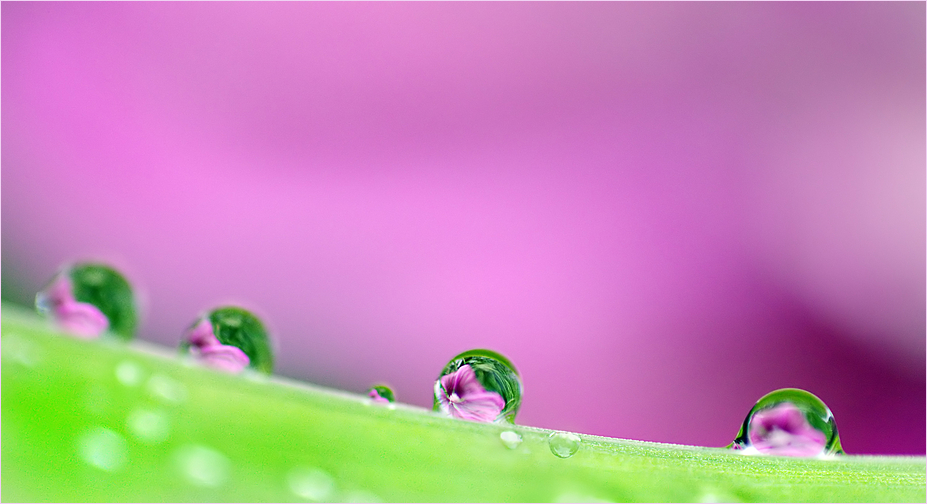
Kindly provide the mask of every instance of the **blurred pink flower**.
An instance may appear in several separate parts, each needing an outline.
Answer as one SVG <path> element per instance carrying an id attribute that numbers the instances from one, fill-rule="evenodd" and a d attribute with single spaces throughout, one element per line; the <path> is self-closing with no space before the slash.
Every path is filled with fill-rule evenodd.
<path id="1" fill-rule="evenodd" d="M 78 302 L 73 295 L 71 282 L 65 275 L 61 275 L 45 292 L 39 294 L 38 307 L 43 311 L 50 314 L 61 328 L 72 335 L 88 339 L 97 337 L 109 328 L 109 322 L 106 316 L 95 306 L 89 303 Z"/>
<path id="2" fill-rule="evenodd" d="M 441 377 L 435 384 L 435 392 L 439 402 L 441 411 L 455 418 L 483 422 L 491 422 L 497 419 L 505 405 L 505 401 L 498 393 L 485 390 L 481 383 L 477 379 L 473 369 L 468 365 L 463 365 L 456 371 Z"/>
<path id="3" fill-rule="evenodd" d="M 242 372 L 250 363 L 250 359 L 242 350 L 234 346 L 222 344 L 213 333 L 212 325 L 208 318 L 204 318 L 187 333 L 187 339 L 191 345 L 191 354 L 200 362 L 210 367 L 234 373 Z"/>
<path id="4" fill-rule="evenodd" d="M 390 401 L 386 398 L 381 396 L 376 388 L 372 388 L 368 393 L 368 395 L 374 402 L 381 403 L 389 403 Z"/>
<path id="5" fill-rule="evenodd" d="M 750 423 L 749 439 L 753 446 L 761 453 L 773 455 L 800 457 L 811 457 L 821 454 L 826 444 L 826 435 L 822 432 L 810 425 L 802 411 L 791 403 L 786 402 L 767 410 L 763 410 L 756 413 Z"/>

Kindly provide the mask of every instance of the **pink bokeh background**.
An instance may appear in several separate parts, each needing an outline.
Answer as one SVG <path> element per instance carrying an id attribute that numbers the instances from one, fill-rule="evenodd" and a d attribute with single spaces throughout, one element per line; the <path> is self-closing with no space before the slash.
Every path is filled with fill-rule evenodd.
<path id="1" fill-rule="evenodd" d="M 450 357 L 468 348 L 489 347 L 509 356 L 524 378 L 526 391 L 518 423 L 615 437 L 714 446 L 729 444 L 754 401 L 776 387 L 801 387 L 821 396 L 834 412 L 848 453 L 925 454 L 925 142 L 925 3 L 2 3 L 2 267 L 4 299 L 27 303 L 63 261 L 85 258 L 112 260 L 140 287 L 146 304 L 140 338 L 172 346 L 201 310 L 230 300 L 257 309 L 275 332 L 279 374 L 359 393 L 380 380 L 393 386 L 400 401 L 430 407 L 433 379 Z"/>

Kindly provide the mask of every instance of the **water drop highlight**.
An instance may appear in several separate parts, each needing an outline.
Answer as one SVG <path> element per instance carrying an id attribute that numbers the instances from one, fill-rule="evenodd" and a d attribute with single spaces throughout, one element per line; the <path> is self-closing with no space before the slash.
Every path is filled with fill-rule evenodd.
<path id="1" fill-rule="evenodd" d="M 558 457 L 563 458 L 568 458 L 574 455 L 579 449 L 581 442 L 581 438 L 574 434 L 566 432 L 554 432 L 549 436 L 548 441 L 551 452 Z"/>
<path id="2" fill-rule="evenodd" d="M 147 383 L 147 391 L 151 397 L 163 403 L 177 405 L 186 401 L 187 393 L 185 386 L 178 381 L 166 375 L 158 373 L 151 376 Z"/>
<path id="3" fill-rule="evenodd" d="M 260 319 L 247 310 L 232 305 L 212 310 L 195 321 L 185 333 L 180 344 L 181 351 L 190 355 L 198 361 L 210 367 L 234 373 L 240 372 L 247 368 L 270 374 L 273 369 L 273 354 L 268 333 Z"/>
<path id="4" fill-rule="evenodd" d="M 123 385 L 127 387 L 134 387 L 140 384 L 144 378 L 144 371 L 140 365 L 130 360 L 124 360 L 117 365 L 115 369 L 115 375 L 118 381 Z"/>
<path id="5" fill-rule="evenodd" d="M 127 430 L 143 443 L 150 444 L 158 444 L 164 442 L 168 438 L 170 431 L 170 425 L 166 415 L 161 411 L 143 409 L 139 409 L 132 412 L 127 418 L 126 424 Z"/>
<path id="6" fill-rule="evenodd" d="M 78 440 L 78 451 L 82 460 L 92 466 L 105 471 L 112 472 L 119 470 L 127 463 L 127 447 L 126 442 L 122 436 L 112 430 L 101 427 L 96 427 L 82 435 Z"/>
<path id="7" fill-rule="evenodd" d="M 523 440 L 521 435 L 514 431 L 508 430 L 500 433 L 500 439 L 505 446 L 510 449 L 515 449 L 521 444 Z"/>
<path id="8" fill-rule="evenodd" d="M 336 489 L 336 484 L 334 478 L 326 472 L 317 468 L 299 468 L 291 471 L 287 477 L 288 486 L 293 493 L 303 498 L 315 501 L 320 501 L 329 502 L 334 500 Z"/>
<path id="9" fill-rule="evenodd" d="M 498 353 L 482 349 L 478 349 L 462 353 L 452 359 L 444 368 L 434 384 L 434 402 L 433 409 L 453 418 L 482 422 L 490 422 L 505 421 L 513 423 L 521 402 L 523 391 L 523 384 L 516 370 L 509 360 Z"/>
<path id="10" fill-rule="evenodd" d="M 797 457 L 824 457 L 843 453 L 834 416 L 830 410 L 819 398 L 808 392 L 800 389 L 787 388 L 777 390 L 762 397 L 749 412 L 730 448 L 745 453 Z"/>
<path id="11" fill-rule="evenodd" d="M 227 481 L 231 465 L 230 461 L 221 453 L 209 447 L 198 445 L 189 445 L 178 450 L 175 458 L 178 470 L 187 481 L 194 485 L 204 487 L 218 487 Z"/>
<path id="12" fill-rule="evenodd" d="M 47 287 L 37 294 L 35 303 L 38 312 L 53 319 L 63 331 L 82 338 L 95 338 L 105 333 L 111 334 L 126 340 L 133 338 L 138 322 L 138 310 L 133 289 L 123 275 L 107 265 L 94 263 L 80 263 L 64 267 L 52 280 Z"/>

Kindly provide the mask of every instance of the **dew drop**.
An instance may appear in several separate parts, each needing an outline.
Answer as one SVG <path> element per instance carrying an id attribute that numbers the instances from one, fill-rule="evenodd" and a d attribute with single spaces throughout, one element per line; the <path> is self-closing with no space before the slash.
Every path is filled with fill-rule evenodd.
<path id="1" fill-rule="evenodd" d="M 8 333 L 3 335 L 2 353 L 3 359 L 28 368 L 34 368 L 42 361 L 42 354 L 38 345 L 13 333 Z"/>
<path id="2" fill-rule="evenodd" d="M 78 451 L 82 460 L 88 464 L 99 469 L 110 472 L 120 470 L 127 462 L 127 446 L 123 437 L 117 433 L 109 429 L 101 427 L 97 427 L 82 435 L 78 440 Z"/>
<path id="3" fill-rule="evenodd" d="M 151 376 L 147 383 L 147 389 L 150 396 L 165 403 L 172 404 L 182 404 L 186 399 L 187 395 L 186 388 L 178 381 L 168 376 L 159 373 Z"/>
<path id="4" fill-rule="evenodd" d="M 269 335 L 264 325 L 259 318 L 249 311 L 235 306 L 226 306 L 212 310 L 198 318 L 187 330 L 181 339 L 180 350 L 207 366 L 229 372 L 238 373 L 247 368 L 269 374 L 273 371 L 273 353 Z"/>
<path id="5" fill-rule="evenodd" d="M 138 321 L 138 310 L 132 287 L 122 274 L 107 265 L 95 263 L 80 263 L 66 266 L 54 277 L 47 287 L 36 295 L 36 308 L 39 313 L 51 317 L 62 330 L 76 336 L 86 338 L 94 338 L 106 333 L 125 339 L 133 339 Z"/>
<path id="6" fill-rule="evenodd" d="M 382 385 L 375 385 L 368 390 L 367 395 L 374 403 L 379 403 L 386 404 L 395 402 L 395 397 L 393 391 L 388 386 Z"/>
<path id="7" fill-rule="evenodd" d="M 548 441 L 551 452 L 558 457 L 563 458 L 568 458 L 574 455 L 579 449 L 581 442 L 581 438 L 574 434 L 566 432 L 554 432 L 549 436 Z"/>
<path id="8" fill-rule="evenodd" d="M 310 500 L 319 501 L 332 501 L 336 491 L 336 484 L 334 478 L 326 472 L 317 468 L 298 468 L 291 471 L 287 477 L 288 486 L 293 493 L 299 496 Z"/>
<path id="9" fill-rule="evenodd" d="M 202 445 L 189 445 L 181 448 L 177 451 L 175 459 L 178 469 L 187 481 L 194 485 L 204 487 L 218 487 L 227 481 L 231 465 L 228 459 L 220 452 Z"/>
<path id="10" fill-rule="evenodd" d="M 488 350 L 478 349 L 462 353 L 453 358 L 444 368 L 434 384 L 434 398 L 433 409 L 453 418 L 482 422 L 506 421 L 513 424 L 521 402 L 523 391 L 523 384 L 516 370 L 509 360 L 497 353 Z"/>
<path id="11" fill-rule="evenodd" d="M 500 439 L 505 446 L 510 449 L 516 449 L 522 442 L 522 436 L 514 431 L 508 430 L 500 433 Z"/>
<path id="12" fill-rule="evenodd" d="M 129 387 L 134 387 L 140 384 L 144 378 L 144 371 L 140 365 L 130 360 L 124 360 L 117 365 L 115 369 L 115 375 L 118 381 L 123 385 Z"/>
<path id="13" fill-rule="evenodd" d="M 800 389 L 788 388 L 774 391 L 762 397 L 750 411 L 745 419 L 737 436 L 729 448 L 748 454 L 760 454 L 797 457 L 824 457 L 843 453 L 834 417 L 831 411 L 819 398 L 808 392 Z"/>
<path id="14" fill-rule="evenodd" d="M 170 431 L 170 425 L 166 415 L 163 412 L 144 409 L 139 409 L 132 412 L 127 418 L 127 428 L 130 433 L 143 442 L 149 444 L 158 444 L 163 442 L 168 438 Z"/>

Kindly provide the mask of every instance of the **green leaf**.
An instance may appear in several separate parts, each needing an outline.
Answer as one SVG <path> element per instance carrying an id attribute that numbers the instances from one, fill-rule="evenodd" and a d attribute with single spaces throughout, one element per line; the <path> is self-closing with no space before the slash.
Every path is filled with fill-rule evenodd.
<path id="1" fill-rule="evenodd" d="M 444 418 L 418 407 L 375 405 L 368 398 L 256 373 L 235 376 L 202 368 L 178 357 L 175 351 L 137 342 L 126 344 L 115 338 L 89 341 L 68 337 L 23 308 L 2 306 L 2 498 L 6 501 L 497 501 L 925 501 L 925 457 L 842 456 L 827 460 L 746 456 L 723 449 L 651 443 L 584 435 L 577 454 L 561 460 L 548 449 L 549 430 L 510 425 L 480 424 Z M 516 431 L 524 441 L 510 449 L 499 437 L 505 431 Z"/>

